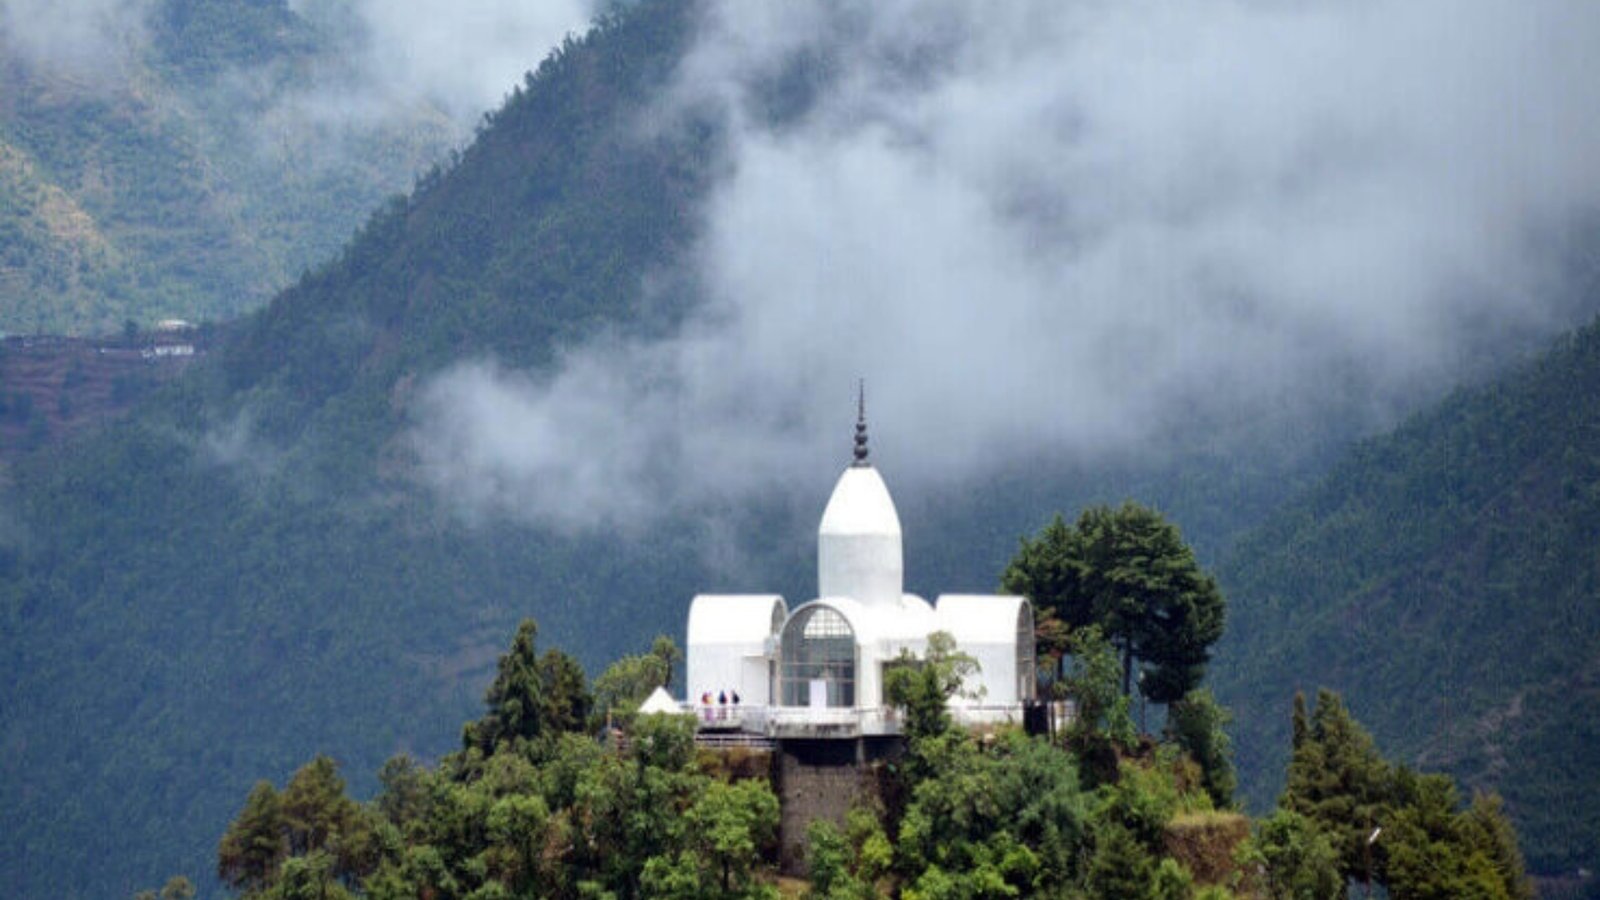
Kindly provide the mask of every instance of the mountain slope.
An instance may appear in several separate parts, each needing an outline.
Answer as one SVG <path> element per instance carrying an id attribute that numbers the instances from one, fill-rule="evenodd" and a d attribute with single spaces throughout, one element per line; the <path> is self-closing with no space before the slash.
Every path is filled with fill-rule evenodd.
<path id="1" fill-rule="evenodd" d="M 364 793 L 384 757 L 403 750 L 431 756 L 450 749 L 518 618 L 535 615 L 548 639 L 596 665 L 682 627 L 686 601 L 696 590 L 776 590 L 800 598 L 813 590 L 812 534 L 828 482 L 793 510 L 784 503 L 576 536 L 502 521 L 463 522 L 421 482 L 407 437 L 416 387 L 448 364 L 484 356 L 537 376 L 574 343 L 601 332 L 651 335 L 671 331 L 695 299 L 694 284 L 679 274 L 719 161 L 719 121 L 691 116 L 667 129 L 638 127 L 661 97 L 696 21 L 694 3 L 645 2 L 559 49 L 489 118 L 472 147 L 374 215 L 341 254 L 225 333 L 204 361 L 103 434 L 20 464 L 0 510 L 0 673 L 11 686 L 0 720 L 0 830 L 23 837 L 0 862 L 0 885 L 16 896 L 117 897 L 179 872 L 205 876 L 220 832 L 254 778 L 282 778 L 316 751 L 337 754 Z M 923 591 L 991 589 L 1018 536 L 1057 509 L 1138 494 L 1186 520 L 1210 523 L 1200 540 L 1212 547 L 1276 498 L 1284 467 L 1231 458 L 1186 460 L 1186 472 L 1014 471 L 991 485 L 936 498 L 907 491 L 909 586 Z M 774 89 L 765 116 L 803 115 L 808 86 L 799 82 Z M 730 532 L 746 536 L 743 565 L 711 565 L 707 551 Z M 1218 492 L 1219 470 L 1251 495 Z M 849 408 L 841 412 L 841 462 L 848 442 Z"/>
<path id="2" fill-rule="evenodd" d="M 0 539 L 0 666 L 10 687 L 0 717 L 0 830 L 17 838 L 0 867 L 0 884 L 12 896 L 123 896 L 179 870 L 203 877 L 232 803 L 256 776 L 286 772 L 319 749 L 334 749 L 358 772 L 401 750 L 444 750 L 516 619 L 535 610 L 550 634 L 599 661 L 677 616 L 611 600 L 689 593 L 695 554 L 671 534 L 622 556 L 596 540 L 456 526 L 402 475 L 385 478 L 387 454 L 402 453 L 402 394 L 418 370 L 459 353 L 491 353 L 516 362 L 551 358 L 555 339 L 612 321 L 649 321 L 636 286 L 665 249 L 684 239 L 681 167 L 694 146 L 633 140 L 626 128 L 643 84 L 662 81 L 686 29 L 687 9 L 657 3 L 611 24 L 548 60 L 451 171 L 430 176 L 416 196 L 377 214 L 341 259 L 305 279 L 177 385 L 152 397 L 133 419 L 69 449 L 19 464 Z"/>
<path id="3" fill-rule="evenodd" d="M 1547 873 L 1600 863 L 1600 782 L 1592 776 L 1600 755 L 1600 421 L 1600 326 L 1599 321 L 1562 340 L 1538 361 L 1486 387 L 1461 392 L 1387 436 L 1363 443 L 1317 486 L 1239 543 L 1221 570 L 1230 601 L 1230 621 L 1217 672 L 1218 691 L 1239 713 L 1241 763 L 1256 777 L 1255 801 L 1268 802 L 1281 776 L 1291 692 L 1323 685 L 1339 689 L 1380 740 L 1425 767 L 1448 769 L 1472 786 L 1501 791 L 1521 829 L 1532 866 Z"/>
<path id="4" fill-rule="evenodd" d="M 163 0 L 150 6 L 146 41 L 131 41 L 115 75 L 87 75 L 13 51 L 0 58 L 0 296 L 0 332 L 110 333 L 129 318 L 149 325 L 162 317 L 225 318 L 260 305 L 295 275 L 332 253 L 372 206 L 401 187 L 449 145 L 455 128 L 437 111 L 413 110 L 389 123 L 349 130 L 345 148 L 314 132 L 317 123 L 282 112 L 310 83 L 311 71 L 339 56 L 345 37 L 311 25 L 281 0 Z"/>

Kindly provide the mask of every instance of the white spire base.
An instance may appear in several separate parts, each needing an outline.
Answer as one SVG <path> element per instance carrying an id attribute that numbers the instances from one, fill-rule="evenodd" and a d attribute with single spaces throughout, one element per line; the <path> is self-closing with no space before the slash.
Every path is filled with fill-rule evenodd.
<path id="1" fill-rule="evenodd" d="M 886 486 L 877 471 L 869 466 L 851 466 L 841 475 L 824 512 L 818 534 L 818 597 L 850 597 L 869 607 L 891 608 L 899 605 L 903 591 L 903 549 L 900 522 Z"/>

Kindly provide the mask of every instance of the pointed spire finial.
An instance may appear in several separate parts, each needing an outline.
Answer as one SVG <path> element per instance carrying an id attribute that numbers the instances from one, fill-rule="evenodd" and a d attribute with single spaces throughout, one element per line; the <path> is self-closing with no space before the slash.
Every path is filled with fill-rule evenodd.
<path id="1" fill-rule="evenodd" d="M 867 467 L 871 465 L 868 459 L 868 447 L 867 428 L 865 416 L 864 387 L 864 378 L 858 382 L 858 420 L 856 424 L 853 467 Z"/>

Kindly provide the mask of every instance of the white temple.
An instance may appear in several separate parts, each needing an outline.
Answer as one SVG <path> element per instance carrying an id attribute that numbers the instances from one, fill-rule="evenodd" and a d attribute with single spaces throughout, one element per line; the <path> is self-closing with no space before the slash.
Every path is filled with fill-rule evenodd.
<path id="1" fill-rule="evenodd" d="M 818 533 L 818 597 L 791 609 L 779 595 L 697 595 L 691 604 L 687 627 L 686 688 L 702 729 L 754 732 L 777 738 L 862 737 L 899 734 L 899 716 L 883 702 L 883 671 L 905 651 L 922 657 L 930 634 L 941 631 L 953 635 L 958 650 L 976 658 L 981 668 L 949 707 L 960 724 L 1021 722 L 1024 704 L 1036 699 L 1033 614 L 1027 599 L 1014 596 L 941 595 L 935 605 L 904 591 L 901 523 L 884 481 L 869 461 L 863 408 L 856 427 L 854 461 L 840 477 L 824 511 Z"/>

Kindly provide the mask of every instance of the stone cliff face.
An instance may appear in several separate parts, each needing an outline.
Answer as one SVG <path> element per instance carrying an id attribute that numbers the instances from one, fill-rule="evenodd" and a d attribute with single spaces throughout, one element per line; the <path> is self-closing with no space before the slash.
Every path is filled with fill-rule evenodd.
<path id="1" fill-rule="evenodd" d="M 881 807 L 886 803 L 883 764 L 901 757 L 905 751 L 904 740 L 898 737 L 845 740 L 785 740 L 779 743 L 774 772 L 781 813 L 779 830 L 781 871 L 800 876 L 807 872 L 807 829 L 812 821 L 825 820 L 843 827 L 847 813 L 857 804 Z"/>

